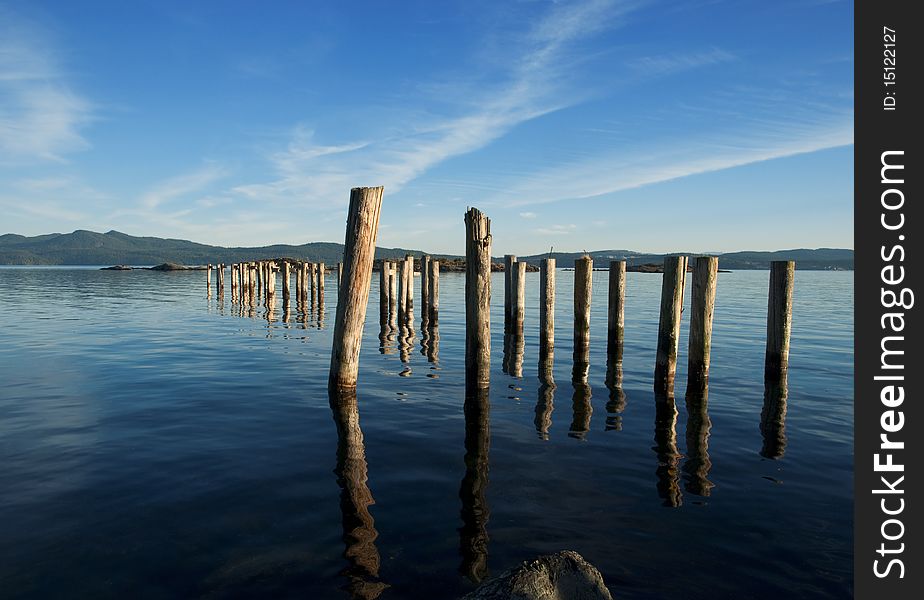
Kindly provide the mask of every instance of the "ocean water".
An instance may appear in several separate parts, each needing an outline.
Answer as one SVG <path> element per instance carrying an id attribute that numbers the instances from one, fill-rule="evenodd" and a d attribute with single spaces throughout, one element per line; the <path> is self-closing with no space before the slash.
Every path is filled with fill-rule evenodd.
<path id="1" fill-rule="evenodd" d="M 0 598 L 185 598 L 189 597 L 370 598 L 456 598 L 523 560 L 562 549 L 575 549 L 598 568 L 616 598 L 840 598 L 852 594 L 853 274 L 849 272 L 796 272 L 790 367 L 783 410 L 780 390 L 765 390 L 763 375 L 768 271 L 745 271 L 719 274 L 708 403 L 685 399 L 688 313 L 684 314 L 675 398 L 657 403 L 652 388 L 661 276 L 628 273 L 622 388 L 606 387 L 606 272 L 594 272 L 589 386 L 572 386 L 572 271 L 558 271 L 554 386 L 543 385 L 538 374 L 538 273 L 527 274 L 524 340 L 504 348 L 502 273 L 492 277 L 492 380 L 488 398 L 466 398 L 464 387 L 464 275 L 442 273 L 438 330 L 421 331 L 418 277 L 414 336 L 379 336 L 378 275 L 373 276 L 355 403 L 328 397 L 326 385 L 337 293 L 336 275 L 328 275 L 324 313 L 298 305 L 242 308 L 229 295 L 207 297 L 204 272 L 101 271 L 87 268 L 1 268 L 0 290 Z"/>

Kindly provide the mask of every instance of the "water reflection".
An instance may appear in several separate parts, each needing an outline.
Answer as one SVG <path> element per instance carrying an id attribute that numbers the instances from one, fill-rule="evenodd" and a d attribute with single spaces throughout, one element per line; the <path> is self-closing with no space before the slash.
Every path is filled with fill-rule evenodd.
<path id="1" fill-rule="evenodd" d="M 464 406 L 465 424 L 465 454 L 464 459 L 466 470 L 460 486 L 459 496 L 462 502 L 461 517 L 463 525 L 459 530 L 461 559 L 460 572 L 476 584 L 487 577 L 488 540 L 487 527 L 489 512 L 486 497 L 486 490 L 488 483 L 490 436 L 488 388 L 467 390 Z"/>
<path id="2" fill-rule="evenodd" d="M 363 435 L 359 423 L 359 415 L 355 392 L 329 392 L 329 400 L 338 435 L 336 467 L 334 471 L 341 491 L 340 501 L 345 549 L 343 555 L 349 565 L 340 573 L 348 578 L 346 588 L 352 598 L 366 600 L 376 599 L 388 585 L 379 581 L 380 555 L 375 543 L 378 535 L 369 507 L 375 502 L 367 483 L 368 474 Z"/>
<path id="3" fill-rule="evenodd" d="M 573 402 L 573 418 L 569 430 L 569 437 L 584 440 L 590 428 L 591 417 L 593 410 L 591 404 L 592 389 L 590 385 L 586 383 L 573 383 L 574 392 L 572 400 Z"/>
<path id="4" fill-rule="evenodd" d="M 440 336 L 438 322 L 436 319 L 430 321 L 428 335 L 427 355 L 428 362 L 433 363 L 437 367 L 439 363 L 439 350 Z"/>
<path id="5" fill-rule="evenodd" d="M 538 389 L 534 423 L 539 437 L 544 440 L 549 440 L 549 431 L 552 422 L 551 417 L 554 407 L 554 395 L 556 387 L 553 375 L 553 358 L 551 353 L 543 353 L 545 355 L 541 357 L 539 367 L 539 375 L 540 385 Z"/>
<path id="6" fill-rule="evenodd" d="M 711 426 L 711 420 L 708 413 L 708 388 L 700 390 L 688 390 L 686 397 L 687 420 L 685 437 L 687 453 L 687 457 L 683 467 L 686 490 L 696 496 L 709 497 L 714 484 L 708 480 L 708 475 L 712 465 L 708 452 L 708 442 Z"/>
<path id="7" fill-rule="evenodd" d="M 682 504 L 682 494 L 679 483 L 679 473 L 678 464 L 681 457 L 677 447 L 676 436 L 676 423 L 678 414 L 673 395 L 669 394 L 656 394 L 655 401 L 656 412 L 654 440 L 656 444 L 653 448 L 657 455 L 658 465 L 656 470 L 658 496 L 664 500 L 663 506 L 678 507 Z"/>
<path id="8" fill-rule="evenodd" d="M 623 373 L 621 361 L 619 362 L 609 361 L 607 368 L 605 383 L 609 393 L 609 397 L 606 407 L 607 415 L 605 425 L 605 430 L 610 431 L 622 431 L 622 419 L 621 414 L 625 409 L 627 402 L 626 395 L 622 387 Z"/>
<path id="9" fill-rule="evenodd" d="M 524 325 L 522 320 L 513 320 L 504 336 L 504 348 L 503 371 L 513 377 L 519 378 L 522 377 L 523 362 L 525 345 L 524 330 Z"/>
<path id="10" fill-rule="evenodd" d="M 785 430 L 785 420 L 787 409 L 788 383 L 788 374 L 785 369 L 779 379 L 765 379 L 765 392 L 760 427 L 763 443 L 760 455 L 766 458 L 775 459 L 782 458 L 785 452 L 787 441 Z"/>

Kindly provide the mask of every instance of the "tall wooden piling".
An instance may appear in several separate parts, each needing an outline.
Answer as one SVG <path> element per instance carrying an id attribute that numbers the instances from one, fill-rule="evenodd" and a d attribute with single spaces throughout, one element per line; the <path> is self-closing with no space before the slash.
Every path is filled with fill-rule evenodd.
<path id="1" fill-rule="evenodd" d="M 507 254 L 504 257 L 504 319 L 505 331 L 508 329 L 512 314 L 513 298 L 513 268 L 517 261 L 517 255 Z"/>
<path id="2" fill-rule="evenodd" d="M 607 348 L 608 361 L 614 366 L 622 363 L 624 338 L 624 320 L 626 273 L 626 261 L 611 261 L 609 266 L 608 305 L 608 325 Z"/>
<path id="3" fill-rule="evenodd" d="M 406 324 L 409 329 L 413 329 L 414 312 L 414 293 L 415 285 L 414 281 L 415 265 L 414 257 L 411 255 L 406 255 L 405 260 L 407 265 L 406 276 L 407 290 L 405 298 Z"/>
<path id="4" fill-rule="evenodd" d="M 670 256 L 664 258 L 664 271 L 662 285 L 658 339 L 656 361 L 654 376 L 654 386 L 656 391 L 665 393 L 672 392 L 676 370 L 683 296 L 683 286 L 685 278 L 686 262 L 686 256 Z"/>
<path id="5" fill-rule="evenodd" d="M 490 386 L 490 307 L 491 285 L 491 256 L 492 238 L 490 230 L 490 219 L 477 209 L 471 207 L 465 215 L 466 235 L 466 275 L 465 290 L 466 312 L 466 342 L 465 349 L 466 383 L 469 388 L 482 388 Z"/>
<path id="6" fill-rule="evenodd" d="M 399 301 L 397 264 L 389 261 L 388 266 L 388 282 L 389 304 L 389 327 L 394 330 L 398 328 L 398 314 Z"/>
<path id="7" fill-rule="evenodd" d="M 338 287 L 338 294 L 339 292 L 339 286 L 342 285 L 343 266 L 343 262 L 338 262 L 337 265 Z"/>
<path id="8" fill-rule="evenodd" d="M 512 320 L 515 326 L 522 327 L 525 316 L 525 286 L 527 262 L 517 262 L 514 266 L 512 275 L 511 288 L 513 295 L 513 299 L 511 303 L 512 316 Z"/>
<path id="9" fill-rule="evenodd" d="M 430 312 L 429 293 L 429 265 L 432 258 L 428 255 L 423 255 L 420 260 L 421 280 L 421 320 L 424 325 L 429 321 Z"/>
<path id="10" fill-rule="evenodd" d="M 438 323 L 439 313 L 439 286 L 440 282 L 439 261 L 430 259 L 428 263 L 429 272 L 427 284 L 428 288 L 428 300 L 429 306 L 421 309 L 429 311 L 428 320 L 431 325 Z"/>
<path id="11" fill-rule="evenodd" d="M 212 265 L 208 263 L 207 268 L 207 294 L 210 298 L 211 294 L 211 277 Z"/>
<path id="12" fill-rule="evenodd" d="M 325 263 L 321 262 L 317 264 L 317 291 L 319 299 L 323 297 L 324 292 L 325 288 L 325 282 L 326 268 Z"/>
<path id="13" fill-rule="evenodd" d="M 388 265 L 387 261 L 383 260 L 380 262 L 379 281 L 380 295 L 379 299 L 380 317 L 380 326 L 383 328 L 387 326 L 388 322 L 389 300 L 389 293 L 388 282 L 389 278 Z"/>
<path id="14" fill-rule="evenodd" d="M 691 389 L 703 390 L 708 384 L 713 319 L 718 268 L 718 257 L 703 256 L 696 259 L 693 273 L 691 305 L 688 369 L 688 394 Z"/>
<path id="15" fill-rule="evenodd" d="M 361 340 L 371 282 L 376 240 L 382 203 L 383 187 L 353 188 L 351 192 L 344 246 L 344 251 L 342 288 L 339 292 L 334 330 L 329 379 L 329 389 L 351 390 L 356 388 Z"/>
<path id="16" fill-rule="evenodd" d="M 589 366 L 590 331 L 590 320 L 592 293 L 592 281 L 593 261 L 590 256 L 586 255 L 575 260 L 574 283 L 574 343 L 572 381 L 579 384 L 587 382 Z"/>
<path id="17" fill-rule="evenodd" d="M 395 265 L 397 270 L 396 277 L 398 298 L 397 305 L 397 316 L 398 326 L 402 328 L 406 326 L 407 314 L 407 264 L 405 260 L 398 260 Z"/>
<path id="18" fill-rule="evenodd" d="M 539 348 L 540 378 L 542 378 L 542 372 L 551 372 L 551 364 L 554 354 L 554 320 L 555 298 L 555 279 L 556 260 L 552 258 L 547 258 L 542 260 L 540 267 L 539 332 Z"/>
<path id="19" fill-rule="evenodd" d="M 772 261 L 771 265 L 767 325 L 767 338 L 765 362 L 765 378 L 772 380 L 781 379 L 783 375 L 788 369 L 788 361 L 792 320 L 792 309 L 795 261 Z"/>
<path id="20" fill-rule="evenodd" d="M 283 299 L 285 303 L 288 303 L 290 299 L 290 283 L 291 267 L 289 262 L 285 261 L 283 264 Z"/>

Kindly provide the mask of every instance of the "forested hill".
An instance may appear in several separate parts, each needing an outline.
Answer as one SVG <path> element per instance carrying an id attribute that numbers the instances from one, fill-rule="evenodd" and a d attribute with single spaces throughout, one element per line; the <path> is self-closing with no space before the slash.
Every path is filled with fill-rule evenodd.
<path id="1" fill-rule="evenodd" d="M 193 265 L 222 262 L 227 263 L 270 258 L 286 257 L 333 264 L 342 260 L 343 244 L 328 242 L 314 242 L 301 245 L 275 245 L 259 247 L 223 247 L 201 244 L 185 240 L 150 237 L 137 237 L 114 231 L 103 234 L 84 230 L 66 234 L 51 234 L 29 237 L 13 234 L 0 235 L 0 264 L 15 265 L 154 265 L 166 262 Z M 770 260 L 795 260 L 800 270 L 853 270 L 854 250 L 821 248 L 784 250 L 772 252 L 733 252 L 720 255 L 720 267 L 724 269 L 768 269 Z M 622 250 L 603 250 L 590 252 L 598 267 L 606 267 L 609 260 L 627 259 L 629 266 L 662 262 L 664 255 Z M 377 258 L 398 258 L 406 254 L 421 255 L 423 251 L 400 248 L 377 248 Z M 551 253 L 559 267 L 570 267 L 583 253 L 557 253 Z M 549 254 L 523 256 L 519 259 L 536 264 Z"/>

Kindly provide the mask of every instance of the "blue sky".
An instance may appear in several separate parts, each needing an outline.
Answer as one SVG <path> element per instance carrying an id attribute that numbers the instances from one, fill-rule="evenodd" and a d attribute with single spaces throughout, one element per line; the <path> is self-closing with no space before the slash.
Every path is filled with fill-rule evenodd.
<path id="1" fill-rule="evenodd" d="M 350 187 L 385 185 L 378 244 L 462 253 L 465 207 L 475 205 L 491 216 L 495 253 L 533 254 L 549 250 L 729 251 L 814 247 L 853 247 L 853 2 L 816 0 L 695 0 L 671 2 L 610 0 L 413 2 L 221 2 L 0 0 L 0 231 L 30 235 L 86 229 L 180 238 L 223 245 L 341 241 Z"/>

